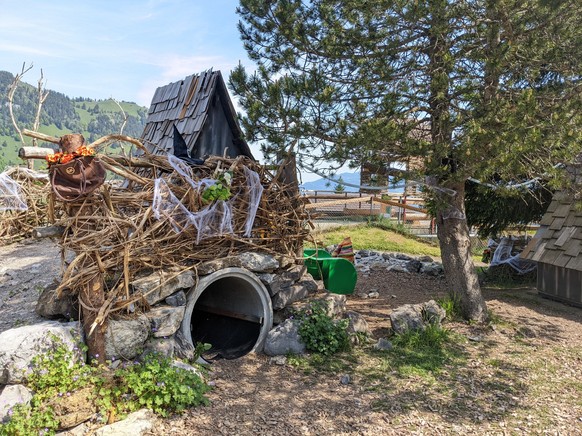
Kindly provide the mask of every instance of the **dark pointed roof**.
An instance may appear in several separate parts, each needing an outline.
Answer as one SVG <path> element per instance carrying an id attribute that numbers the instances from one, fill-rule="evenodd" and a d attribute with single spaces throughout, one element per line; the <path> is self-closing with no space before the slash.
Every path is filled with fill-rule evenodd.
<path id="1" fill-rule="evenodd" d="M 180 81 L 158 88 L 153 96 L 142 136 L 143 141 L 151 152 L 158 154 L 173 152 L 174 126 L 182 137 L 191 157 L 201 157 L 212 154 L 222 155 L 226 147 L 228 156 L 244 155 L 253 158 L 250 148 L 243 138 L 236 114 L 220 71 L 209 70 L 198 75 L 194 74 Z"/>

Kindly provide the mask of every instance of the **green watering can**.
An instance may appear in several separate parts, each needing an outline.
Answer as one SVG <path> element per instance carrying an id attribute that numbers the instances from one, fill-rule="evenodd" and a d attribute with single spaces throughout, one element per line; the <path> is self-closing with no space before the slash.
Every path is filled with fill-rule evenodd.
<path id="1" fill-rule="evenodd" d="M 349 261 L 340 257 L 333 257 L 326 251 L 322 249 L 304 249 L 304 262 L 309 273 L 317 280 L 323 279 L 325 288 L 333 293 L 340 294 L 353 294 L 357 279 L 357 273 L 354 265 Z"/>

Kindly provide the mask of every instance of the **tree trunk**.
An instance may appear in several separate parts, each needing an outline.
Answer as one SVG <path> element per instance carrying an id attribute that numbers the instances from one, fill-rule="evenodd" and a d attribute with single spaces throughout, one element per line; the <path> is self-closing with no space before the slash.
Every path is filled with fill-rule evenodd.
<path id="1" fill-rule="evenodd" d="M 459 182 L 447 187 L 454 189 L 458 194 L 448 200 L 448 207 L 439 211 L 437 215 L 438 228 L 437 233 L 440 245 L 442 260 L 446 278 L 452 293 L 460 298 L 462 314 L 465 319 L 480 322 L 487 321 L 487 311 L 486 304 L 482 296 L 477 274 L 471 254 L 471 246 L 468 227 L 465 214 L 464 199 L 464 182 Z"/>

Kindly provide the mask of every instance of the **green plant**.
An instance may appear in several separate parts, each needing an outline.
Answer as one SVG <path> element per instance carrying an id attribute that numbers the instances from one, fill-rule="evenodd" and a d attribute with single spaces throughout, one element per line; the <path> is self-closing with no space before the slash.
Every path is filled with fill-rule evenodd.
<path id="1" fill-rule="evenodd" d="M 35 392 L 35 398 L 40 401 L 58 396 L 64 395 L 68 392 L 74 391 L 95 382 L 95 378 L 98 376 L 97 368 L 84 364 L 83 353 L 86 351 L 84 346 L 76 347 L 71 351 L 59 337 L 53 335 L 51 338 L 51 347 L 49 351 L 35 357 L 32 362 L 31 373 L 27 376 L 28 387 Z"/>
<path id="2" fill-rule="evenodd" d="M 35 407 L 29 404 L 18 404 L 9 410 L 10 420 L 4 424 L 0 424 L 0 436 L 17 436 L 38 434 L 39 435 L 53 435 L 58 428 L 59 423 L 50 407 Z"/>
<path id="3" fill-rule="evenodd" d="M 327 313 L 325 305 L 320 302 L 313 302 L 307 309 L 299 313 L 299 334 L 306 346 L 307 350 L 325 355 L 329 355 L 348 349 L 350 344 L 347 329 L 349 320 L 333 320 Z"/>
<path id="4" fill-rule="evenodd" d="M 400 374 L 405 375 L 413 374 L 420 375 L 426 375 L 438 373 L 443 366 L 455 360 L 462 359 L 462 354 L 456 345 L 461 339 L 459 336 L 437 325 L 428 324 L 424 330 L 410 330 L 402 334 L 396 335 L 390 339 L 394 348 L 386 353 L 391 359 L 390 366 L 396 368 Z"/>
<path id="5" fill-rule="evenodd" d="M 118 416 L 146 407 L 163 416 L 167 416 L 170 412 L 181 412 L 184 408 L 208 403 L 204 395 L 210 389 L 197 373 L 173 365 L 169 358 L 152 354 L 142 362 L 124 363 L 120 369 L 113 370 L 105 366 L 91 366 L 84 363 L 82 356 L 85 350 L 81 347 L 76 347 L 72 350 L 58 337 L 52 335 L 50 350 L 34 358 L 27 379 L 28 387 L 35 393 L 29 405 L 16 406 L 10 413 L 11 417 L 9 422 L 0 426 L 0 435 L 53 434 L 59 423 L 49 404 L 78 390 L 88 387 L 95 393 L 93 399 L 102 416 L 111 422 Z M 203 349 L 207 346 L 203 344 L 199 349 Z"/>
<path id="6" fill-rule="evenodd" d="M 446 296 L 440 299 L 437 299 L 437 303 L 445 310 L 447 320 L 458 320 L 462 319 L 462 314 L 461 303 L 459 295 L 451 292 Z"/>
<path id="7" fill-rule="evenodd" d="M 129 365 L 116 371 L 115 376 L 116 383 L 112 386 L 105 385 L 100 389 L 100 393 L 103 397 L 102 403 L 106 406 L 116 406 L 119 412 L 129 412 L 146 407 L 165 417 L 171 412 L 180 412 L 189 407 L 196 406 L 201 404 L 205 405 L 209 402 L 204 395 L 210 388 L 206 385 L 201 377 L 192 371 L 177 367 L 166 357 L 150 353 L 146 358 L 144 363 Z"/>
<path id="8" fill-rule="evenodd" d="M 227 200 L 231 197 L 231 193 L 230 188 L 232 180 L 232 173 L 227 171 L 219 174 L 216 178 L 216 183 L 210 186 L 206 187 L 202 194 L 202 198 L 205 203 L 209 203 L 216 200 Z"/>

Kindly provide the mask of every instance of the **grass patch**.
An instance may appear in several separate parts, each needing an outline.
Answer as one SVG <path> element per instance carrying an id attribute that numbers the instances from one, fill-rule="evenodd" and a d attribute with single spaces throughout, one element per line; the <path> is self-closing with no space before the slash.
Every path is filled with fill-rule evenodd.
<path id="1" fill-rule="evenodd" d="M 402 375 L 417 375 L 422 376 L 437 375 L 445 365 L 465 361 L 458 345 L 461 341 L 461 337 L 448 330 L 437 326 L 430 325 L 423 331 L 410 331 L 403 334 L 394 336 L 391 341 L 394 347 L 388 354 L 392 361 L 391 366 Z"/>
<path id="2" fill-rule="evenodd" d="M 398 252 L 407 253 L 415 255 L 428 255 L 434 257 L 440 257 L 440 249 L 428 243 L 414 239 L 409 236 L 405 236 L 393 230 L 380 227 L 376 225 L 365 225 L 345 226 L 322 232 L 316 236 L 321 240 L 321 245 L 326 246 L 338 243 L 346 236 L 350 236 L 355 250 L 368 249 L 390 252 Z"/>
<path id="3" fill-rule="evenodd" d="M 453 321 L 463 320 L 462 313 L 460 297 L 456 294 L 450 292 L 448 295 L 440 299 L 437 299 L 437 303 L 445 310 L 446 315 L 446 319 Z"/>
<path id="4" fill-rule="evenodd" d="M 358 363 L 358 358 L 356 353 L 350 352 L 346 352 L 333 355 L 325 355 L 317 353 L 301 355 L 287 355 L 287 363 L 291 366 L 297 368 L 307 375 L 319 372 L 338 374 L 348 372 L 352 372 Z"/>

